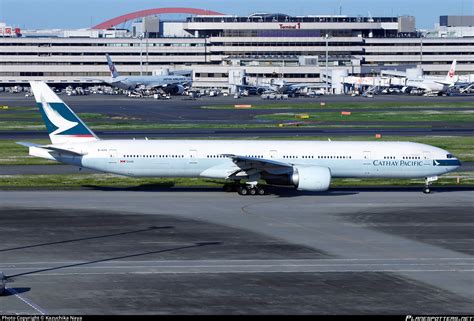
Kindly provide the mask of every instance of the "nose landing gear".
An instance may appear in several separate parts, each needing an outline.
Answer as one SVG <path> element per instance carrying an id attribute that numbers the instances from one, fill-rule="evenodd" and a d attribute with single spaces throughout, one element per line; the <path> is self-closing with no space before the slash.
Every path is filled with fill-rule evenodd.
<path id="1" fill-rule="evenodd" d="M 425 184 L 423 188 L 423 193 L 427 194 L 431 193 L 431 189 L 430 187 L 433 182 L 438 180 L 438 177 L 436 176 L 432 177 L 426 177 L 425 180 Z"/>

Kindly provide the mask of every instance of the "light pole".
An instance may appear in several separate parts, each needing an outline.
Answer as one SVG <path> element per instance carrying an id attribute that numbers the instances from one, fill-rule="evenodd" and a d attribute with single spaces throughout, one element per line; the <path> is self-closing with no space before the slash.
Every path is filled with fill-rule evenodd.
<path id="1" fill-rule="evenodd" d="M 143 72 L 142 59 L 142 42 L 144 35 L 142 32 L 138 37 L 138 38 L 140 41 L 140 75 L 141 77 Z"/>
<path id="2" fill-rule="evenodd" d="M 328 39 L 330 38 L 328 34 L 325 35 L 326 44 L 326 48 L 325 65 L 325 70 L 326 68 L 325 75 L 326 80 L 325 83 L 325 90 L 327 95 L 328 93 Z"/>
<path id="3" fill-rule="evenodd" d="M 145 71 L 148 76 L 148 62 L 149 64 L 148 59 L 148 35 L 147 31 L 145 31 L 146 41 L 146 67 Z"/>
<path id="4" fill-rule="evenodd" d="M 423 36 L 421 33 L 420 38 L 420 69 L 423 70 L 423 42 Z"/>

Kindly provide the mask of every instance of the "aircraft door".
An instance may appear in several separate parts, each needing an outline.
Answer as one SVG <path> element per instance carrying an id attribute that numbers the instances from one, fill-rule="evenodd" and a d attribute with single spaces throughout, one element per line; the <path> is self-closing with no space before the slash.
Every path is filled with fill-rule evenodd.
<path id="1" fill-rule="evenodd" d="M 189 151 L 189 164 L 198 164 L 197 151 L 198 150 L 192 149 L 190 150 Z"/>
<path id="2" fill-rule="evenodd" d="M 364 164 L 367 163 L 369 163 L 370 165 L 371 153 L 370 151 L 364 151 L 363 154 Z"/>
<path id="3" fill-rule="evenodd" d="M 433 164 L 431 162 L 431 152 L 429 151 L 423 151 L 423 161 L 424 165 L 429 165 Z"/>
<path id="4" fill-rule="evenodd" d="M 277 159 L 278 157 L 278 151 L 276 150 L 270 150 L 269 155 L 270 153 L 270 159 Z"/>
<path id="5" fill-rule="evenodd" d="M 113 149 L 104 150 L 105 154 L 104 156 L 106 164 L 105 164 L 108 169 L 112 171 L 118 168 L 119 161 L 117 151 L 116 149 L 112 148 Z"/>
<path id="6" fill-rule="evenodd" d="M 115 149 L 109 149 L 108 152 L 109 157 L 108 158 L 108 162 L 109 166 L 115 166 L 118 162 L 119 161 L 118 158 L 117 150 Z"/>
<path id="7" fill-rule="evenodd" d="M 364 151 L 363 154 L 363 159 L 364 175 L 368 176 L 369 175 L 371 174 L 371 164 L 372 166 L 371 157 L 371 151 Z"/>

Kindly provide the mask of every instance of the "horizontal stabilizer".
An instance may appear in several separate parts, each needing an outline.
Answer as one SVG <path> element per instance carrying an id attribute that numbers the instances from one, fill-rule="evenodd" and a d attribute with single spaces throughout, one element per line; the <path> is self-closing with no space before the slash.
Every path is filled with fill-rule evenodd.
<path id="1" fill-rule="evenodd" d="M 16 144 L 26 147 L 41 147 L 41 145 L 29 142 L 16 142 Z"/>
<path id="2" fill-rule="evenodd" d="M 67 149 L 59 148 L 54 146 L 42 145 L 37 144 L 28 142 L 17 142 L 15 143 L 26 147 L 33 147 L 48 151 L 54 152 L 71 155 L 72 156 L 81 156 L 85 155 L 85 154 L 73 151 Z"/>
<path id="3" fill-rule="evenodd" d="M 75 152 L 70 150 L 64 149 L 59 148 L 50 146 L 41 146 L 39 147 L 45 149 L 60 153 L 73 155 L 74 156 L 81 156 L 86 155 L 78 152 Z"/>

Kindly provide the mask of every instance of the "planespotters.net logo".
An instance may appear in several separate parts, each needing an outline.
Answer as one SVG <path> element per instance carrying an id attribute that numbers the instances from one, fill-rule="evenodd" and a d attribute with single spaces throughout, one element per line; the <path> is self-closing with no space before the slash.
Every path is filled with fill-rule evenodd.
<path id="1" fill-rule="evenodd" d="M 474 316 L 417 316 L 407 315 L 405 319 L 405 321 L 474 321 Z"/>

